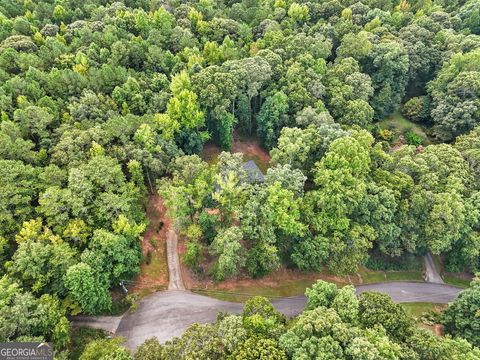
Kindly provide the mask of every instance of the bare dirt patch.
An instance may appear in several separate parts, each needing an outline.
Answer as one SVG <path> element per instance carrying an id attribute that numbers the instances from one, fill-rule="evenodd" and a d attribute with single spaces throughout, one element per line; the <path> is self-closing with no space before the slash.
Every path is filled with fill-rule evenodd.
<path id="1" fill-rule="evenodd" d="M 435 324 L 433 328 L 436 336 L 440 337 L 443 336 L 443 326 L 440 324 Z"/>
<path id="2" fill-rule="evenodd" d="M 131 291 L 143 294 L 166 288 L 169 282 L 166 249 L 166 237 L 171 225 L 171 221 L 166 215 L 166 210 L 161 197 L 157 193 L 149 196 L 146 212 L 149 223 L 147 228 L 143 236 L 141 245 L 144 259 L 142 263 L 139 275 L 134 279 Z"/>
<path id="3" fill-rule="evenodd" d="M 234 153 L 242 153 L 245 161 L 253 160 L 257 164 L 264 174 L 265 174 L 269 166 L 269 163 L 271 158 L 267 150 L 262 147 L 258 138 L 254 137 L 246 137 L 235 132 L 231 152 Z M 209 142 L 204 145 L 202 152 L 202 156 L 203 160 L 210 164 L 216 164 L 218 156 L 222 151 L 221 148 L 212 142 Z"/>

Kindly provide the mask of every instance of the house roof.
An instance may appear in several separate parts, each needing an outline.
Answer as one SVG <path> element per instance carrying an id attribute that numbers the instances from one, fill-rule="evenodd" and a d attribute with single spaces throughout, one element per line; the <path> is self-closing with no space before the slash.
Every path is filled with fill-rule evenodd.
<path id="1" fill-rule="evenodd" d="M 246 173 L 247 177 L 246 181 L 250 184 L 257 183 L 263 183 L 265 180 L 264 175 L 260 169 L 257 165 L 253 160 L 248 160 L 250 161 L 244 162 L 242 166 Z M 221 188 L 220 184 L 216 181 L 215 182 L 215 191 L 219 191 Z"/>
<path id="2" fill-rule="evenodd" d="M 264 175 L 260 169 L 257 165 L 253 160 L 249 160 L 243 164 L 243 168 L 244 168 L 247 174 L 249 183 L 255 183 L 264 182 L 265 178 L 264 179 Z"/>

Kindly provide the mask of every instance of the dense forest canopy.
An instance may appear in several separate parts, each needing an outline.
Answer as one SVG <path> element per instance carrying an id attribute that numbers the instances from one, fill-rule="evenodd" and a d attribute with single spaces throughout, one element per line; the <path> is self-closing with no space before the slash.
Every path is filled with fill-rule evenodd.
<path id="1" fill-rule="evenodd" d="M 96 314 L 111 308 L 110 288 L 138 273 L 142 257 L 139 240 L 146 227 L 144 204 L 147 193 L 159 190 L 180 233 L 188 241 L 184 262 L 194 270 L 221 280 L 243 273 L 258 277 L 282 266 L 341 274 L 355 273 L 374 251 L 390 259 L 429 252 L 444 255 L 449 271 L 480 271 L 480 1 L 414 0 L 295 0 L 190 1 L 158 0 L 44 0 L 1 0 L 0 9 L 0 340 L 45 339 L 62 346 L 69 341 L 67 314 Z M 272 158 L 264 183 L 249 182 L 241 155 L 230 153 L 234 131 L 246 136 L 257 136 Z M 409 119 L 429 127 L 434 144 L 421 146 L 413 133 L 404 146 L 392 146 L 389 131 L 379 127 L 378 122 L 399 109 Z M 226 150 L 210 165 L 199 156 L 208 141 Z M 294 356 L 287 339 L 300 336 L 295 326 L 280 337 L 284 356 Z M 385 333 L 360 331 L 361 336 L 387 342 Z M 268 340 L 249 339 L 269 347 Z M 305 313 L 301 319 L 307 322 L 314 313 Z M 350 351 L 335 343 L 335 351 Z"/>

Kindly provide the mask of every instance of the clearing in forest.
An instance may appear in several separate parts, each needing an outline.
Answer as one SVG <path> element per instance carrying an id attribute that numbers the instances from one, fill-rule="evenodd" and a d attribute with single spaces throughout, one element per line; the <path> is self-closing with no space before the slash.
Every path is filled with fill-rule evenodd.
<path id="1" fill-rule="evenodd" d="M 269 152 L 260 145 L 260 141 L 255 137 L 248 137 L 235 132 L 231 152 L 234 153 L 242 153 L 245 162 L 253 160 L 265 175 L 269 166 L 270 158 Z M 202 153 L 202 157 L 208 164 L 216 164 L 218 155 L 222 152 L 221 148 L 212 142 L 207 142 L 204 146 Z"/>
<path id="2" fill-rule="evenodd" d="M 400 135 L 404 136 L 410 131 L 419 136 L 423 139 L 423 144 L 427 145 L 431 144 L 431 139 L 427 133 L 427 129 L 421 124 L 413 122 L 404 117 L 400 112 L 395 112 L 377 123 L 381 129 L 387 129 L 393 132 L 394 140 L 393 142 L 396 143 Z"/>

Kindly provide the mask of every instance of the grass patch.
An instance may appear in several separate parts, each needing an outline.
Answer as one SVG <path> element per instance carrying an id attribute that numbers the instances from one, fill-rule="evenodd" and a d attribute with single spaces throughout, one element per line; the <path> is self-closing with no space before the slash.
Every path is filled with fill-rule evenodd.
<path id="1" fill-rule="evenodd" d="M 71 341 L 68 348 L 69 354 L 69 359 L 73 360 L 77 360 L 83 352 L 87 344 L 95 340 L 102 339 L 106 338 L 108 334 L 106 331 L 98 329 L 84 328 L 76 328 L 71 330 Z"/>
<path id="2" fill-rule="evenodd" d="M 124 297 L 123 297 L 119 299 L 112 299 L 112 307 L 110 311 L 108 311 L 106 315 L 117 316 L 119 316 L 123 314 L 130 308 L 130 304 L 126 301 Z"/>
<path id="3" fill-rule="evenodd" d="M 362 279 L 362 283 L 366 284 L 386 281 L 386 276 L 384 271 L 371 270 L 366 268 L 361 268 L 359 271 L 359 275 L 360 275 Z"/>
<path id="4" fill-rule="evenodd" d="M 159 285 L 155 286 L 146 288 L 142 288 L 135 292 L 138 294 L 139 298 L 140 299 L 144 297 L 159 291 L 164 291 L 168 289 L 168 287 L 163 285 Z"/>
<path id="5" fill-rule="evenodd" d="M 418 271 L 388 271 L 390 272 L 386 272 L 386 275 L 387 281 L 423 281 L 423 279 L 422 272 Z"/>
<path id="6" fill-rule="evenodd" d="M 388 281 L 423 281 L 422 271 L 389 271 L 373 270 L 365 268 L 360 268 L 359 274 L 361 277 L 364 284 L 374 283 Z"/>
<path id="7" fill-rule="evenodd" d="M 149 263 L 145 262 L 145 263 L 142 267 L 142 275 L 149 279 L 153 279 L 157 278 L 160 274 L 166 276 L 168 272 L 168 266 L 166 253 L 166 249 L 161 249 L 157 248 L 157 251 L 151 252 L 150 259 Z M 161 245 L 165 248 L 167 246 L 164 244 Z"/>
<path id="8" fill-rule="evenodd" d="M 388 129 L 395 132 L 397 136 L 405 133 L 410 130 L 415 134 L 422 137 L 424 139 L 423 144 L 426 145 L 432 144 L 423 126 L 417 123 L 413 122 L 402 116 L 400 112 L 398 111 L 378 122 L 379 127 L 382 129 Z"/>
<path id="9" fill-rule="evenodd" d="M 456 275 L 452 274 L 447 274 L 443 276 L 443 278 L 445 283 L 456 286 L 462 288 L 468 288 L 470 285 L 471 279 L 467 279 L 464 277 L 460 277 Z"/>
<path id="10" fill-rule="evenodd" d="M 280 285 L 272 287 L 255 285 L 253 286 L 238 286 L 230 290 L 214 290 L 194 289 L 193 291 L 199 294 L 209 296 L 223 301 L 240 302 L 244 302 L 254 296 L 263 296 L 270 299 L 281 297 L 285 297 L 303 295 L 306 289 L 317 281 L 313 279 L 304 279 L 298 280 L 287 281 Z"/>
<path id="11" fill-rule="evenodd" d="M 401 303 L 402 306 L 407 314 L 413 317 L 417 318 L 421 317 L 425 313 L 430 311 L 437 312 L 437 313 L 441 312 L 445 309 L 447 305 L 443 304 L 424 302 L 414 302 L 412 303 Z"/>

